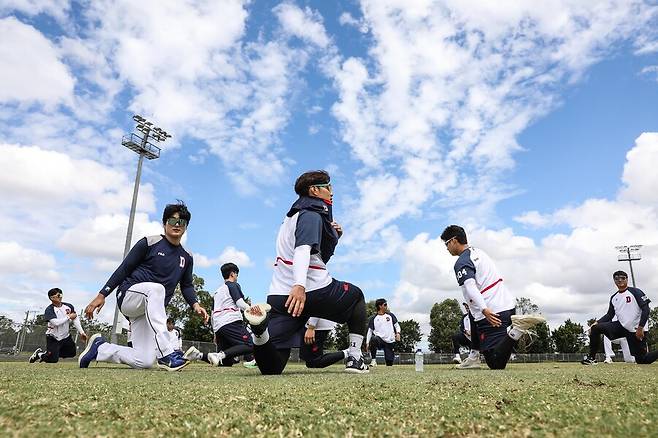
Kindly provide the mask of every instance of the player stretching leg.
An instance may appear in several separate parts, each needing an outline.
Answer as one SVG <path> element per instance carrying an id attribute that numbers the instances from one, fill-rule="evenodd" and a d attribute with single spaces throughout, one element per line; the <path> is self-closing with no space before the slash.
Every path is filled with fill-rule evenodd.
<path id="1" fill-rule="evenodd" d="M 85 311 L 87 318 L 93 318 L 94 310 L 98 313 L 105 303 L 105 298 L 118 286 L 117 301 L 121 312 L 131 322 L 131 332 L 132 348 L 109 343 L 99 334 L 92 336 L 84 352 L 80 355 L 79 364 L 81 368 L 87 368 L 92 360 L 126 364 L 133 368 L 152 368 L 156 363 L 160 367 L 170 371 L 180 370 L 188 363 L 179 351 L 174 351 L 167 329 L 165 307 L 171 300 L 178 284 L 187 303 L 207 322 L 208 316 L 206 311 L 198 302 L 192 281 L 193 261 L 192 257 L 181 245 L 181 239 L 192 216 L 183 202 L 165 206 L 163 214 L 164 235 L 145 237 L 138 241 L 95 298 L 90 302 Z"/>
<path id="2" fill-rule="evenodd" d="M 590 353 L 581 363 L 585 365 L 592 365 L 597 363 L 595 356 L 600 346 L 602 334 L 611 339 L 626 338 L 628 346 L 637 364 L 650 364 L 658 359 L 658 351 L 648 352 L 647 340 L 645 334 L 648 319 L 650 311 L 649 299 L 642 290 L 632 287 L 628 287 L 628 275 L 623 271 L 618 271 L 613 274 L 613 278 L 618 290 L 610 298 L 608 312 L 590 327 Z M 613 321 L 613 316 L 617 316 L 617 321 Z"/>
<path id="3" fill-rule="evenodd" d="M 329 275 L 326 265 L 330 259 L 342 233 L 342 227 L 332 220 L 332 201 L 333 193 L 329 175 L 326 171 L 312 171 L 303 174 L 296 180 L 295 191 L 299 196 L 285 217 L 278 234 L 276 244 L 277 257 L 266 305 L 253 305 L 244 313 L 253 333 L 255 359 L 262 374 L 281 374 L 287 363 L 291 348 L 300 346 L 305 324 L 309 317 L 313 316 L 341 323 L 347 323 L 349 330 L 349 352 L 345 372 L 368 373 L 368 367 L 363 362 L 361 348 L 366 327 L 366 309 L 364 295 L 359 288 L 349 283 L 336 280 Z"/>
<path id="4" fill-rule="evenodd" d="M 515 344 L 533 326 L 546 320 L 541 315 L 515 315 L 515 298 L 506 287 L 493 262 L 485 252 L 468 245 L 466 233 L 462 227 L 455 225 L 449 225 L 440 236 L 452 256 L 459 256 L 454 266 L 457 282 L 461 287 L 464 298 L 469 305 L 475 321 L 475 328 L 479 336 L 479 348 L 485 357 L 487 365 L 492 369 L 505 369 Z"/>
<path id="5" fill-rule="evenodd" d="M 217 289 L 213 297 L 213 311 L 211 319 L 218 352 L 205 354 L 193 347 L 189 348 L 184 357 L 191 360 L 203 360 L 215 366 L 231 366 L 235 363 L 234 359 L 244 355 L 244 366 L 248 368 L 257 367 L 253 358 L 253 345 L 251 337 L 243 322 L 242 312 L 250 307 L 246 301 L 240 285 L 237 281 L 239 269 L 235 263 L 225 263 L 219 268 L 225 283 Z"/>
<path id="6" fill-rule="evenodd" d="M 87 336 L 82 327 L 78 316 L 72 304 L 62 302 L 63 291 L 58 288 L 53 288 L 48 291 L 48 297 L 52 302 L 46 309 L 44 313 L 44 318 L 48 323 L 48 327 L 46 333 L 46 351 L 39 348 L 33 353 L 29 359 L 30 364 L 36 362 L 57 363 L 60 358 L 65 358 L 74 357 L 76 353 L 76 345 L 69 333 L 71 321 L 74 325 L 83 341 L 87 341 Z"/>
<path id="7" fill-rule="evenodd" d="M 330 331 L 335 327 L 336 323 L 325 319 L 310 317 L 306 325 L 306 330 L 304 334 L 304 342 L 300 349 L 300 358 L 305 361 L 306 368 L 324 368 L 343 360 L 348 357 L 348 350 L 329 353 L 324 353 L 324 344 Z"/>

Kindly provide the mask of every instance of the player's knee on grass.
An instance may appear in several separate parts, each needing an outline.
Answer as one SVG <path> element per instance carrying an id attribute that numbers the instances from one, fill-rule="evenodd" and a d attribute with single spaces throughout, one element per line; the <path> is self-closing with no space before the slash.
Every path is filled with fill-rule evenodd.
<path id="1" fill-rule="evenodd" d="M 505 357 L 497 354 L 494 350 L 490 350 L 483 353 L 485 358 L 485 361 L 490 369 L 505 369 L 510 356 Z"/>
<path id="2" fill-rule="evenodd" d="M 144 369 L 152 368 L 156 365 L 157 359 L 155 352 L 151 353 L 141 352 L 135 355 L 134 364 L 132 364 L 135 368 Z"/>

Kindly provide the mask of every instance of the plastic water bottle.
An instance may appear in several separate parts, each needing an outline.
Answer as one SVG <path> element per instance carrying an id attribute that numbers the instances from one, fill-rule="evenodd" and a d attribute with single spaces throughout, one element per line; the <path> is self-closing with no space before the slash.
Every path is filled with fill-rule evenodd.
<path id="1" fill-rule="evenodd" d="M 418 372 L 423 372 L 424 370 L 424 357 L 423 352 L 419 349 L 418 349 L 415 354 L 415 371 Z"/>

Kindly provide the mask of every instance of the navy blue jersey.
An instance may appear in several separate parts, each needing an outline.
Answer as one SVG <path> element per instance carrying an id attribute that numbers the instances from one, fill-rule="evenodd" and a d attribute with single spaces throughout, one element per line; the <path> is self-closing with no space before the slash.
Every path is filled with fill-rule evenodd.
<path id="1" fill-rule="evenodd" d="M 460 254 L 454 266 L 455 275 L 459 286 L 462 286 L 466 280 L 471 278 L 474 279 L 476 278 L 476 270 L 475 265 L 471 257 L 471 250 L 472 249 L 468 248 Z"/>
<path id="2" fill-rule="evenodd" d="M 316 254 L 320 252 L 320 247 L 322 239 L 323 223 L 322 218 L 318 212 L 307 210 L 302 210 L 299 214 L 295 231 L 295 248 L 304 245 L 309 245 L 311 248 L 311 254 Z"/>
<path id="3" fill-rule="evenodd" d="M 151 282 L 161 284 L 165 289 L 165 306 L 169 303 L 175 291 L 176 286 L 180 283 L 181 291 L 187 303 L 191 306 L 198 301 L 195 292 L 192 279 L 193 263 L 193 257 L 180 245 L 172 245 L 163 235 L 141 238 L 130 251 L 126 257 L 104 286 L 100 293 L 107 297 L 118 286 L 120 291 L 124 292 L 136 283 Z"/>

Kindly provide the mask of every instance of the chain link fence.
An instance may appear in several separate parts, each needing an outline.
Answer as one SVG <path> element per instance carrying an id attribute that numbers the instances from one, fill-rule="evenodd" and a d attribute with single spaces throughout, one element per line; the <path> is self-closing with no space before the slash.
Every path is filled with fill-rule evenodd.
<path id="1" fill-rule="evenodd" d="M 0 360 L 23 360 L 39 347 L 45 348 L 46 341 L 45 334 L 47 329 L 46 325 L 20 324 L 13 324 L 10 328 L 0 329 Z M 574 362 L 579 362 L 583 357 L 583 353 L 545 353 L 543 354 L 516 354 L 511 363 Z M 424 353 L 424 364 L 451 364 L 455 355 L 447 353 Z M 215 343 L 183 340 L 183 350 L 193 346 L 206 353 L 216 351 Z M 412 353 L 396 353 L 394 364 L 413 364 L 416 356 Z M 71 334 L 80 352 L 86 344 L 79 338 L 77 331 L 71 329 Z M 293 349 L 289 362 L 293 363 L 300 362 L 298 349 Z M 117 335 L 118 343 L 122 345 L 127 345 L 127 337 L 124 333 Z M 111 338 L 109 329 L 102 333 L 107 339 Z M 614 358 L 619 361 L 623 361 L 620 354 Z M 366 352 L 366 360 L 370 360 L 370 354 Z M 379 362 L 383 362 L 382 358 L 377 358 Z M 604 359 L 601 354 L 599 360 Z"/>

